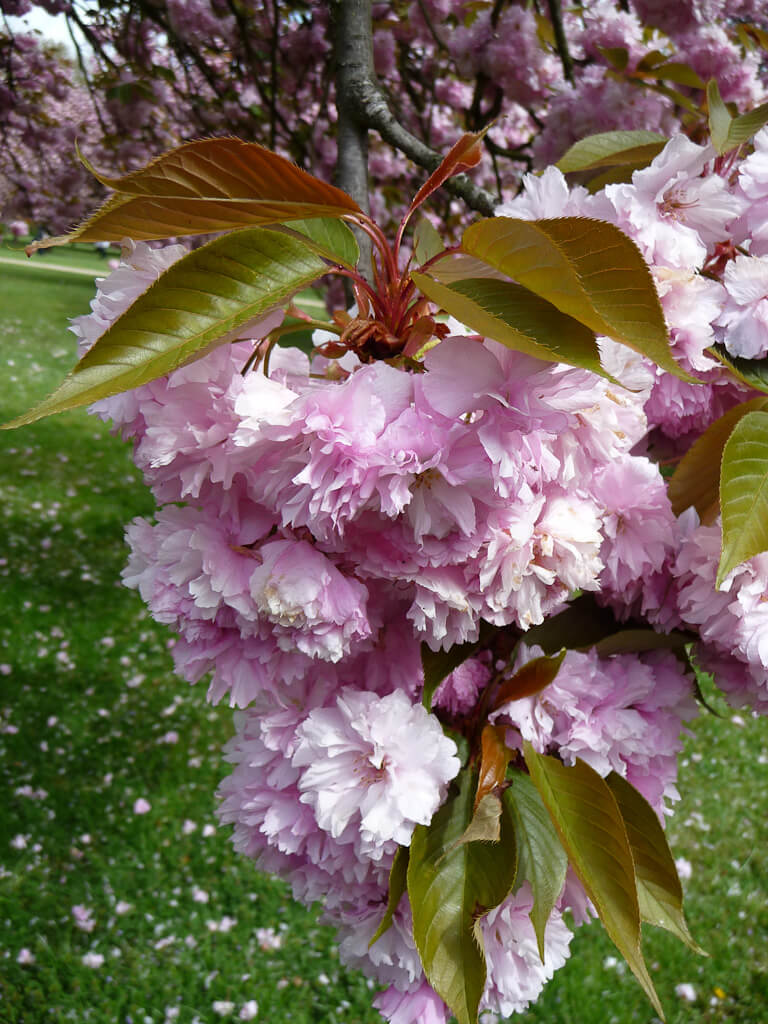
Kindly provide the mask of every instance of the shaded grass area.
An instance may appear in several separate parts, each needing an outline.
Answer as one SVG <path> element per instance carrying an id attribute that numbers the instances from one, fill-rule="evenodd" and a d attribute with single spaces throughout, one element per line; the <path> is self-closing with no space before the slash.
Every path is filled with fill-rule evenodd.
<path id="1" fill-rule="evenodd" d="M 232 727 L 228 709 L 206 707 L 202 687 L 191 688 L 171 675 L 167 632 L 149 619 L 138 596 L 117 583 L 125 557 L 122 526 L 134 516 L 151 514 L 152 505 L 124 446 L 98 421 L 78 411 L 0 435 L 0 916 L 0 1020 L 14 1024 L 42 1021 L 148 1022 L 234 1020 L 249 1001 L 258 1001 L 260 1021 L 374 1024 L 369 983 L 358 974 L 340 969 L 330 934 L 312 913 L 294 904 L 284 884 L 261 875 L 231 849 L 227 829 L 214 828 L 214 789 L 228 770 L 219 752 Z M 768 812 L 766 726 L 744 714 L 733 723 L 702 718 L 681 769 L 683 799 L 669 829 L 674 851 L 692 864 L 687 907 L 693 934 L 712 955 L 705 961 L 659 932 L 649 931 L 645 952 L 671 1024 L 705 1021 L 762 1024 L 768 1011 Z M 74 361 L 74 339 L 66 330 L 66 317 L 86 312 L 93 293 L 88 279 L 2 266 L 0 273 L 0 363 L 5 375 L 0 417 L 7 420 L 47 393 Z M 551 1024 L 625 1024 L 654 1021 L 654 1013 L 598 928 L 577 932 L 571 960 L 549 985 L 537 1007 L 514 1020 Z M 694 985 L 696 1002 L 682 1002 L 673 992 L 678 981 Z M 77 928 L 72 907 L 89 908 L 92 931 Z M 89 953 L 104 958 L 99 967 L 82 962 Z M 137 814 L 138 799 L 151 807 Z"/>

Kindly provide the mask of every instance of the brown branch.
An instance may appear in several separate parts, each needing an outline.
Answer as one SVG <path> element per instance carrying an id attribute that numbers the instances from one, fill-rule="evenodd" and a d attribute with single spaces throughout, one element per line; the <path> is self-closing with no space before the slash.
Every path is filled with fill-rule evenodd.
<path id="1" fill-rule="evenodd" d="M 369 81 L 359 81 L 354 94 L 354 100 L 360 116 L 370 127 L 375 128 L 386 142 L 402 152 L 417 164 L 430 172 L 436 170 L 444 157 L 410 133 L 392 115 L 381 92 L 375 84 Z M 464 173 L 447 181 L 444 186 L 450 193 L 466 202 L 469 207 L 486 216 L 492 216 L 496 205 L 500 201 L 493 194 L 473 183 Z"/>
<path id="2" fill-rule="evenodd" d="M 334 0 L 331 7 L 336 81 L 336 103 L 338 115 L 337 136 L 338 157 L 337 164 L 337 185 L 352 196 L 365 213 L 369 213 L 368 150 L 368 124 L 357 103 L 356 91 L 359 80 L 370 80 L 373 76 L 372 13 L 371 0 Z M 361 253 L 360 270 L 366 280 L 373 281 L 372 247 L 369 237 L 357 229 L 356 234 Z"/>
<path id="3" fill-rule="evenodd" d="M 559 0 L 547 0 L 550 17 L 554 31 L 556 46 L 561 62 L 565 79 L 570 83 L 574 81 L 573 62 L 568 46 L 563 23 Z"/>
<path id="4" fill-rule="evenodd" d="M 370 12 L 370 0 L 335 0 L 334 9 L 339 12 L 354 8 L 358 33 L 362 36 L 355 48 L 341 30 L 337 30 L 337 50 L 340 73 L 337 86 L 341 128 L 342 108 L 346 117 L 359 131 L 361 126 L 375 129 L 385 142 L 403 153 L 418 165 L 431 172 L 439 166 L 443 157 L 403 127 L 392 113 L 373 73 Z M 454 195 L 464 200 L 469 207 L 487 216 L 491 216 L 499 200 L 491 193 L 475 184 L 463 173 L 446 182 L 445 188 Z"/>

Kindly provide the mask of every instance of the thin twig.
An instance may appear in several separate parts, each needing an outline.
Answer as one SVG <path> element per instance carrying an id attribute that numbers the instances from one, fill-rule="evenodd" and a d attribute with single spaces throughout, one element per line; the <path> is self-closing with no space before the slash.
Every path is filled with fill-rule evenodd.
<path id="1" fill-rule="evenodd" d="M 574 81 L 573 66 L 573 61 L 570 54 L 564 28 L 559 0 L 547 0 L 551 20 L 555 37 L 556 46 L 561 62 L 565 79 L 570 83 Z"/>

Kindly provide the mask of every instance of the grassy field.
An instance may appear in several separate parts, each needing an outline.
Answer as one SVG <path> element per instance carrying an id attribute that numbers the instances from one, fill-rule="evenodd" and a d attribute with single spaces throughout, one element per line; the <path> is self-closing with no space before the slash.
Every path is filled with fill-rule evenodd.
<path id="1" fill-rule="evenodd" d="M 95 274 L 102 275 L 109 273 L 108 260 L 119 257 L 119 246 L 111 246 L 106 256 L 100 256 L 91 244 L 79 243 L 66 247 L 53 247 L 44 252 L 37 252 L 27 259 L 24 250 L 24 242 L 11 239 L 7 235 L 0 246 L 0 259 L 16 259 L 28 265 L 34 265 L 36 269 L 47 264 L 60 264 L 76 269 L 94 271 Z"/>
<path id="2" fill-rule="evenodd" d="M 330 931 L 320 926 L 314 913 L 293 904 L 285 885 L 261 875 L 230 849 L 228 830 L 215 828 L 214 789 L 228 769 L 218 753 L 231 728 L 229 710 L 205 705 L 202 685 L 192 689 L 171 675 L 167 633 L 148 618 L 137 595 L 119 587 L 124 522 L 153 508 L 123 444 L 81 411 L 0 435 L 0 916 L 0 1022 L 13 1024 L 59 1021 L 136 1024 L 256 1019 L 273 1022 L 374 1024 L 367 980 L 338 966 Z M 674 852 L 691 863 L 692 876 L 686 884 L 688 921 L 710 958 L 701 959 L 660 932 L 648 931 L 645 952 L 671 1024 L 710 1022 L 761 1024 L 768 1018 L 768 748 L 765 723 L 727 713 L 724 721 L 708 716 L 697 723 L 681 771 L 682 800 L 669 828 Z M 0 363 L 5 375 L 0 414 L 5 421 L 45 394 L 74 360 L 74 338 L 66 331 L 66 318 L 86 311 L 93 291 L 88 277 L 0 264 Z M 593 927 L 576 934 L 572 957 L 532 1012 L 515 1018 L 522 1024 L 651 1024 L 655 1015 L 603 936 Z M 44 259 L 104 271 L 105 263 L 92 253 L 59 250 Z M 691 1003 L 674 994 L 679 982 L 692 984 L 697 998 Z"/>

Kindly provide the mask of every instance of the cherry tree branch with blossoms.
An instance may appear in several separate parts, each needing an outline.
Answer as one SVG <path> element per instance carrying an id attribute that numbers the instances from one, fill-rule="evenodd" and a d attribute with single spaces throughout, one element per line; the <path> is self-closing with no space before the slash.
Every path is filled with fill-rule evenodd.
<path id="1" fill-rule="evenodd" d="M 356 197 L 256 144 L 229 137 L 184 143 L 127 175 L 96 175 L 112 196 L 77 228 L 44 244 L 124 239 L 122 264 L 100 284 L 89 314 L 72 323 L 81 358 L 59 388 L 6 428 L 84 404 L 126 437 L 157 503 L 156 515 L 129 523 L 125 582 L 176 635 L 173 653 L 178 675 L 235 708 L 235 733 L 224 752 L 233 769 L 219 789 L 220 815 L 240 852 L 289 881 L 297 900 L 322 903 L 325 919 L 337 928 L 342 962 L 361 968 L 383 987 L 373 1003 L 392 1024 L 470 1024 L 524 1010 L 568 957 L 573 929 L 597 916 L 659 1015 L 663 1014 L 641 951 L 641 924 L 661 926 L 698 951 L 683 914 L 682 891 L 663 826 L 677 799 L 677 760 L 686 726 L 698 715 L 696 672 L 709 672 L 731 705 L 768 713 L 768 495 L 768 104 L 737 114 L 713 76 L 701 91 L 707 107 L 688 122 L 697 139 L 638 126 L 587 136 L 484 218 L 446 239 L 421 212 L 428 200 L 465 170 L 481 174 L 487 126 L 458 137 L 389 233 Z M 294 296 L 327 274 L 351 283 L 356 303 L 317 321 L 310 350 L 291 346 L 291 336 L 309 324 Z M 529 12 L 499 3 L 464 27 L 493 49 L 487 30 Z M 344 89 L 370 73 L 370 32 L 363 31 Z M 691 4 L 683 12 L 650 12 L 675 33 L 691 32 Z M 637 45 L 631 74 L 663 77 L 662 66 Z M 154 241 L 202 234 L 216 235 L 195 251 Z M 371 241 L 370 273 L 362 267 L 353 226 Z M 359 2 L 341 14 L 367 13 Z"/>

